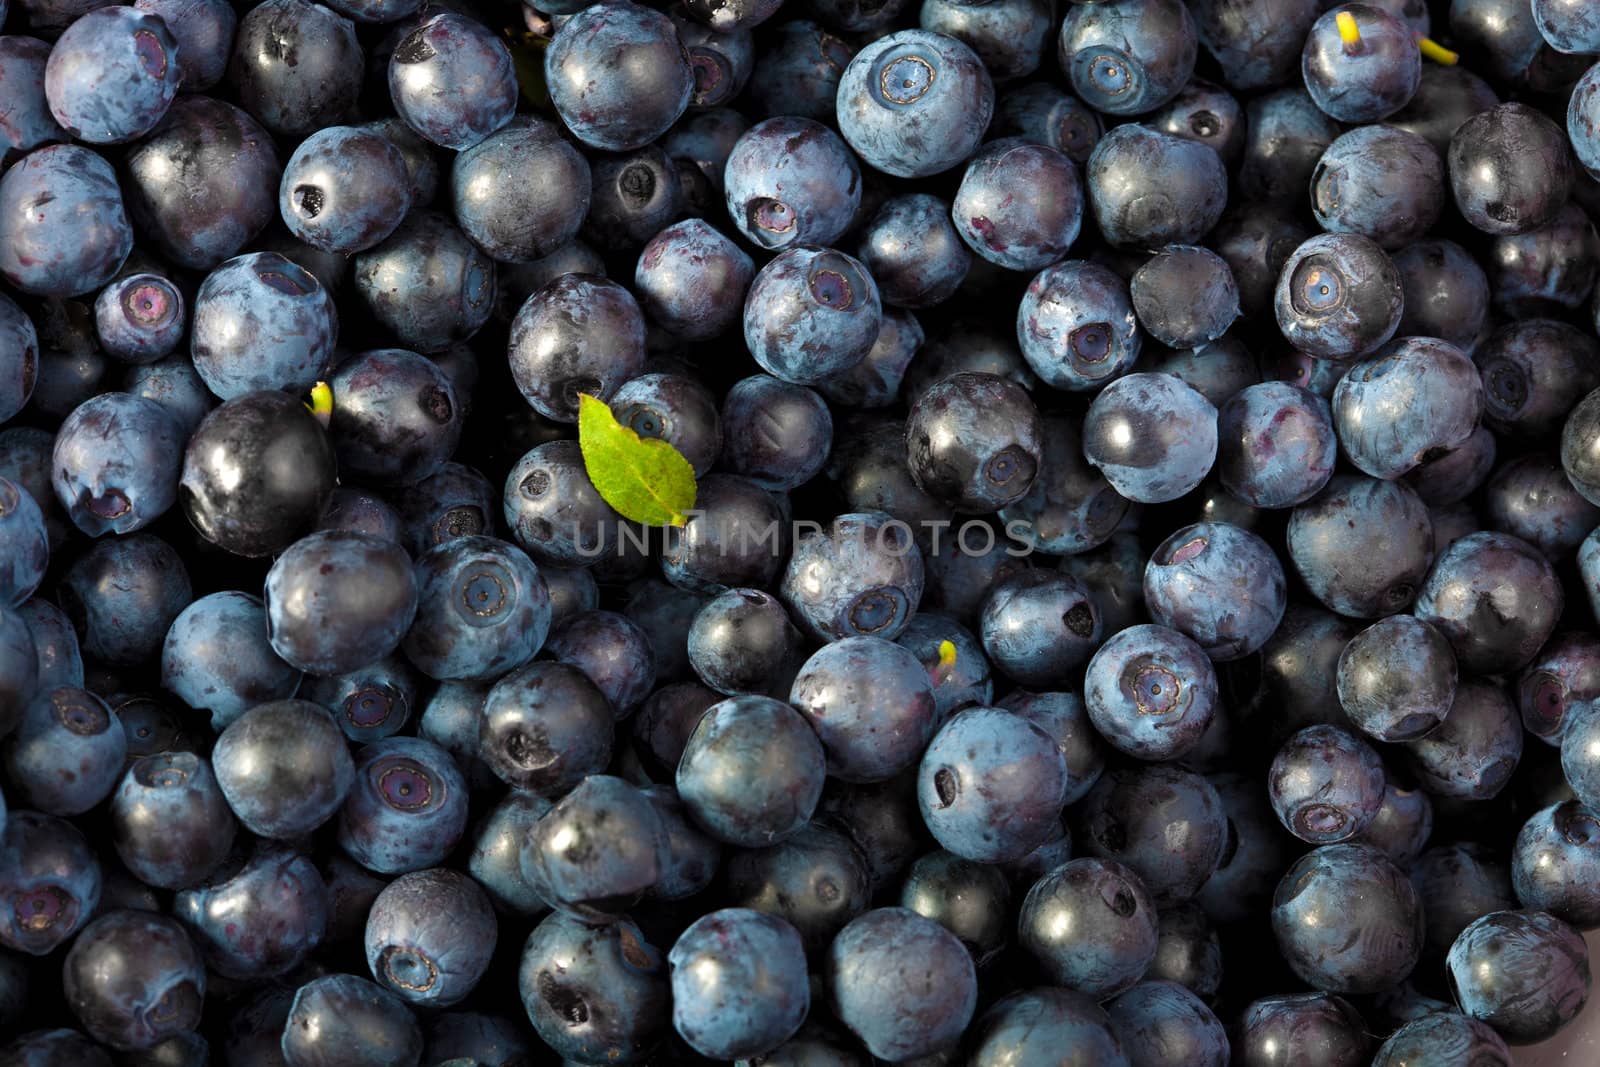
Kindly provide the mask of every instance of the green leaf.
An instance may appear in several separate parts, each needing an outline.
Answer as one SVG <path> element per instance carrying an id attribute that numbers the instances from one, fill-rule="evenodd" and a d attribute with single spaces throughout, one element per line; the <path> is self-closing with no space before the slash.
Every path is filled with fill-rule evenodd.
<path id="1" fill-rule="evenodd" d="M 686 513 L 694 508 L 697 488 L 692 466 L 671 444 L 659 439 L 645 438 L 618 422 L 607 404 L 591 395 L 581 394 L 578 424 L 580 448 L 588 475 L 599 494 L 624 518 L 650 526 L 684 526 L 687 521 Z"/>

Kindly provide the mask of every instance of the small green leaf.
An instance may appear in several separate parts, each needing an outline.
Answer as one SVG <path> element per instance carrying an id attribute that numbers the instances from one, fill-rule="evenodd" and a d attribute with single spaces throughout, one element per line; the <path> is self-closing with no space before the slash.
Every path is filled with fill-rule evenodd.
<path id="1" fill-rule="evenodd" d="M 626 519 L 651 526 L 685 526 L 688 512 L 694 507 L 697 489 L 692 466 L 670 443 L 654 438 L 645 438 L 618 422 L 607 404 L 591 395 L 581 394 L 578 424 L 580 447 L 588 476 L 602 498 Z"/>

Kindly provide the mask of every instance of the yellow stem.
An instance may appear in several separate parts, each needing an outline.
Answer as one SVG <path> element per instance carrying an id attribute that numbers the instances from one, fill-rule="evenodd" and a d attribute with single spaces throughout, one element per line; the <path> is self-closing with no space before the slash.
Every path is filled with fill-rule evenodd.
<path id="1" fill-rule="evenodd" d="M 1456 65 L 1459 60 L 1459 54 L 1445 48 L 1426 36 L 1419 36 L 1418 40 L 1420 51 L 1425 58 L 1446 66 Z"/>
<path id="2" fill-rule="evenodd" d="M 326 381 L 318 381 L 311 391 L 311 402 L 305 405 L 308 409 L 324 427 L 330 423 L 333 407 L 333 396 L 331 388 Z"/>
<path id="3" fill-rule="evenodd" d="M 1336 25 L 1347 53 L 1353 53 L 1361 45 L 1361 37 L 1355 17 L 1348 11 L 1341 11 L 1336 14 Z"/>

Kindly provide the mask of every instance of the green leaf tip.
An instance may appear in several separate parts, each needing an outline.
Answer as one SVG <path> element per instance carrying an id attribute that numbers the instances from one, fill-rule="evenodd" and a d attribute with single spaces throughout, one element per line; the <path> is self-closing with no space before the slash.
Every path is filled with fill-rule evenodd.
<path id="1" fill-rule="evenodd" d="M 684 456 L 667 441 L 644 437 L 617 421 L 608 404 L 588 394 L 580 394 L 578 427 L 580 448 L 587 474 L 602 498 L 624 518 L 649 526 L 684 526 L 695 503 L 697 489 L 693 468 Z"/>

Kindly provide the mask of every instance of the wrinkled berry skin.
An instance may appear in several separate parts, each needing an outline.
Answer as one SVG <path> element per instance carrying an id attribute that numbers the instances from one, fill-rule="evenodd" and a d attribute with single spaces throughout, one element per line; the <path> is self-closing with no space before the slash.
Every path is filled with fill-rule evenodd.
<path id="1" fill-rule="evenodd" d="M 1159 251 L 1139 268 L 1130 279 L 1129 292 L 1140 325 L 1156 340 L 1172 348 L 1185 349 L 1206 345 L 1222 336 L 1239 315 L 1239 292 L 1228 262 L 1206 248 L 1174 244 Z"/>
<path id="2" fill-rule="evenodd" d="M 751 257 L 725 236 L 702 219 L 688 219 L 663 229 L 648 242 L 640 254 L 634 279 L 639 298 L 651 321 L 684 340 L 705 340 L 725 334 L 741 319 L 744 297 L 755 271 Z"/>
<path id="3" fill-rule="evenodd" d="M 305 672 L 323 675 L 345 674 L 370 664 L 394 651 L 416 614 L 417 589 L 411 561 L 402 547 L 369 535 L 327 530 L 304 537 L 279 556 L 267 576 L 264 597 L 272 646 L 281 658 Z"/>
<path id="4" fill-rule="evenodd" d="M 190 348 L 196 369 L 211 391 L 225 401 L 257 390 L 278 390 L 294 393 L 306 393 L 326 372 L 337 334 L 337 320 L 331 297 L 311 273 L 274 252 L 248 254 L 226 262 L 208 276 L 196 296 Z"/>
<path id="5" fill-rule="evenodd" d="M 1309 591 L 1326 607 L 1341 614 L 1361 618 L 1374 618 L 1407 610 L 1434 559 L 1434 536 L 1428 509 L 1414 491 L 1403 484 L 1342 473 L 1331 479 L 1323 493 L 1291 512 L 1287 538 L 1290 558 Z"/>
<path id="6" fill-rule="evenodd" d="M 417 133 L 438 146 L 457 151 L 468 150 L 511 121 L 518 101 L 517 82 L 509 51 L 500 38 L 474 19 L 448 11 L 432 16 L 409 32 L 396 46 L 388 66 L 388 81 L 391 99 L 399 116 Z"/>
<path id="7" fill-rule="evenodd" d="M 1106 267 L 1083 261 L 1070 261 L 1047 268 L 1032 280 L 1018 305 L 1017 340 L 1029 367 L 1045 382 L 1057 388 L 1072 391 L 1093 391 L 1121 374 L 1139 358 L 1142 343 L 1127 283 Z"/>
<path id="8" fill-rule="evenodd" d="M 1075 5 L 1067 9 L 1058 41 L 1058 61 L 1070 79 L 1074 92 L 1087 104 L 1106 115 L 1129 116 L 1159 109 L 1179 93 L 1193 74 L 1198 47 L 1195 24 L 1185 4 L 1177 0 L 1113 0 L 1107 3 Z"/>
<path id="9" fill-rule="evenodd" d="M 1448 641 L 1437 630 L 1413 616 L 1401 614 L 1382 619 L 1355 636 L 1340 656 L 1337 679 L 1338 693 L 1342 708 L 1359 729 L 1378 740 L 1392 742 L 1416 740 L 1437 728 L 1449 712 L 1456 695 L 1457 666 Z"/>
<path id="10" fill-rule="evenodd" d="M 747 296 L 743 314 L 744 337 L 754 359 L 769 373 L 795 384 L 810 385 L 847 370 L 863 360 L 876 339 L 882 320 L 880 296 L 874 280 L 858 260 L 832 249 L 795 247 L 783 252 L 756 273 Z"/>
<path id="11" fill-rule="evenodd" d="M 976 1007 L 977 983 L 972 957 L 954 935 L 935 922 L 905 908 L 877 908 L 856 918 L 841 931 L 829 950 L 825 984 L 834 1013 L 877 1058 L 898 1062 L 937 1052 L 953 1044 L 972 1019 Z"/>
<path id="12" fill-rule="evenodd" d="M 530 450 L 510 469 L 503 490 L 503 516 L 516 541 L 537 563 L 571 567 L 589 567 L 618 554 L 619 529 L 625 521 L 601 497 L 588 477 L 577 441 L 553 441 Z M 701 484 L 697 501 L 702 507 L 707 487 Z"/>
<path id="13" fill-rule="evenodd" d="M 557 912 L 544 919 L 529 935 L 520 958 L 517 985 L 528 1018 L 537 1034 L 558 1054 L 589 1062 L 637 1064 L 649 1056 L 668 1028 L 671 1005 L 666 960 L 635 925 L 626 920 L 600 925 L 589 925 Z"/>
<path id="14" fill-rule="evenodd" d="M 187 751 L 144 756 L 132 764 L 111 800 L 112 841 L 125 866 L 144 883 L 164 889 L 181 889 L 209 875 L 227 856 L 235 838 L 236 823 L 207 761 Z"/>
<path id="15" fill-rule="evenodd" d="M 1274 634 L 1286 608 L 1286 586 L 1281 564 L 1266 543 L 1253 533 L 1226 523 L 1201 523 L 1175 531 L 1155 550 L 1146 569 L 1144 585 L 1146 603 L 1153 619 L 1193 638 L 1215 662 L 1234 660 L 1257 650 Z"/>
<path id="16" fill-rule="evenodd" d="M 590 205 L 591 171 L 585 157 L 562 138 L 556 124 L 533 118 L 508 124 L 460 154 L 451 168 L 450 187 L 456 220 L 467 236 L 496 261 L 525 264 L 556 252 L 576 236 Z M 538 183 L 521 180 L 529 172 L 542 175 Z"/>
<path id="17" fill-rule="evenodd" d="M 71 939 L 98 909 L 103 887 L 100 863 L 77 827 L 66 820 L 31 811 L 10 811 L 0 841 L 9 860 L 0 870 L 0 895 L 11 904 L 0 912 L 0 943 L 8 949 L 34 956 L 45 956 Z"/>
<path id="18" fill-rule="evenodd" d="M 103 700 L 84 689 L 64 686 L 39 691 L 27 707 L 15 731 L 5 741 L 4 760 L 12 802 L 53 815 L 69 816 L 83 814 L 110 794 L 119 779 L 126 756 L 126 734 Z"/>
<path id="19" fill-rule="evenodd" d="M 904 308 L 923 308 L 935 306 L 949 299 L 965 279 L 973 256 L 952 224 L 948 204 L 928 193 L 909 193 L 887 199 L 860 231 L 857 255 L 875 279 L 883 303 Z"/>
<path id="20" fill-rule="evenodd" d="M 1600 896 L 1595 889 L 1600 882 L 1600 823 L 1574 799 L 1540 810 L 1530 817 L 1518 834 L 1510 858 L 1511 875 L 1516 894 L 1524 907 L 1548 912 L 1582 930 L 1600 926 Z"/>
<path id="21" fill-rule="evenodd" d="M 1361 835 L 1378 815 L 1384 797 L 1385 773 L 1377 752 L 1361 738 L 1336 725 L 1313 725 L 1299 731 L 1286 741 L 1274 757 L 1268 777 L 1269 797 L 1278 819 L 1293 835 L 1315 846 L 1337 843 Z"/>
<path id="22" fill-rule="evenodd" d="M 806 660 L 795 679 L 788 698 L 818 733 L 826 754 L 828 774 L 845 781 L 868 782 L 890 778 L 916 761 L 933 733 L 936 708 L 932 685 L 924 666 L 910 650 L 882 638 L 857 635 L 829 643 Z"/>
<path id="23" fill-rule="evenodd" d="M 666 826 L 656 806 L 639 789 L 620 778 L 593 773 L 562 799 L 539 821 L 523 844 L 521 862 L 524 877 L 557 909 L 591 923 L 612 923 L 660 880 L 670 863 L 670 845 Z"/>
<path id="24" fill-rule="evenodd" d="M 210 711 L 212 728 L 219 731 L 257 704 L 292 697 L 301 681 L 301 672 L 281 660 L 270 647 L 265 610 L 259 598 L 232 591 L 212 594 L 195 600 L 180 613 L 168 630 L 163 646 L 161 685 L 196 710 Z"/>
<path id="25" fill-rule="evenodd" d="M 1460 539 L 1440 554 L 1418 594 L 1414 614 L 1446 634 L 1463 672 L 1490 674 L 1516 670 L 1530 663 L 1559 620 L 1564 600 L 1562 587 L 1550 565 L 1535 548 L 1516 538 L 1501 533 L 1479 532 Z"/>
<path id="26" fill-rule="evenodd" d="M 85 294 L 106 284 L 120 269 L 132 249 L 133 234 L 115 175 L 109 163 L 95 152 L 74 145 L 51 145 L 35 150 L 0 176 L 0 276 L 20 291 L 41 296 L 67 297 Z"/>
<path id="27" fill-rule="evenodd" d="M 176 100 L 160 126 L 127 153 L 125 190 L 127 205 L 140 238 L 179 267 L 208 271 L 234 256 L 274 218 L 282 169 L 273 140 L 252 115 L 230 104 L 204 96 L 188 94 Z M 250 17 L 272 9 L 270 4 L 254 9 Z"/>
<path id="28" fill-rule="evenodd" d="M 42 582 L 50 562 L 49 535 L 41 509 L 28 489 L 8 479 L 0 478 L 0 539 L 6 546 L 6 556 L 0 566 L 0 604 L 6 607 L 18 607 L 30 598 Z"/>
<path id="29" fill-rule="evenodd" d="M 1600 639 L 1589 633 L 1570 632 L 1554 636 L 1522 673 L 1517 683 L 1516 700 L 1522 723 L 1529 733 L 1547 744 L 1560 747 L 1568 710 L 1578 703 L 1600 697 Z"/>
<path id="30" fill-rule="evenodd" d="M 1587 947 L 1578 932 L 1561 920 L 1541 911 L 1497 911 L 1484 916 L 1465 928 L 1450 949 L 1446 964 L 1451 994 L 1467 1016 L 1492 1025 L 1510 1044 L 1532 1044 L 1550 1037 L 1578 1015 L 1587 1000 L 1591 981 Z"/>
<path id="31" fill-rule="evenodd" d="M 1138 876 L 1125 865 L 1108 859 L 1080 858 L 1059 866 L 1039 880 L 1026 895 L 1018 920 L 1018 941 L 1054 983 L 1102 1000 L 1133 986 L 1144 973 L 1156 954 L 1158 936 L 1157 911 Z"/>
<path id="32" fill-rule="evenodd" d="M 979 151 L 968 164 L 950 211 L 960 236 L 974 252 L 998 266 L 1017 271 L 1038 271 L 1062 258 L 1080 233 L 1083 211 L 1082 185 L 1075 165 L 1065 155 L 1047 146 L 1012 138 L 994 142 Z"/>
<path id="33" fill-rule="evenodd" d="M 1452 138 L 1447 159 L 1456 205 L 1467 222 L 1483 232 L 1500 235 L 1528 233 L 1553 221 L 1566 201 L 1572 178 L 1570 157 L 1562 128 L 1533 108 L 1521 103 L 1506 103 L 1477 114 L 1463 122 Z"/>
<path id="34" fill-rule="evenodd" d="M 1302 1064 L 1315 1064 L 1319 1067 L 1366 1067 L 1374 1041 L 1363 1018 L 1349 1002 L 1338 996 L 1320 992 L 1269 996 L 1255 1001 L 1245 1009 L 1234 1044 L 1243 1062 L 1251 1067 L 1287 1067 Z"/>
<path id="35" fill-rule="evenodd" d="M 1475 258 L 1459 245 L 1447 240 L 1423 240 L 1408 245 L 1393 254 L 1392 260 L 1402 279 L 1404 310 L 1396 336 L 1422 336 L 1438 338 L 1478 357 L 1484 346 L 1477 346 L 1488 315 L 1489 286 L 1484 271 Z"/>
<path id="36" fill-rule="evenodd" d="M 1186 1064 L 1196 1067 L 1225 1067 L 1229 1063 L 1230 1047 L 1226 1031 L 1211 1009 L 1192 992 L 1174 981 L 1145 980 L 1106 1005 L 1112 1029 L 1125 1049 L 1140 1062 Z"/>
<path id="37" fill-rule="evenodd" d="M 1008 1064 L 1054 1063 L 1062 1067 L 1124 1067 L 1129 1061 L 1105 1011 L 1092 998 L 1070 990 L 1046 986 L 1013 993 L 999 1000 L 974 1022 L 972 1029 L 972 1067 L 1003 1067 Z"/>
<path id="38" fill-rule="evenodd" d="M 615 152 L 630 151 L 645 146 L 666 132 L 688 107 L 695 81 L 688 57 L 668 16 L 625 0 L 615 3 L 586 8 L 566 20 L 545 52 L 544 71 L 552 105 L 573 135 L 590 147 Z"/>
<path id="39" fill-rule="evenodd" d="M 1130 627 L 1107 640 L 1095 653 L 1085 672 L 1083 704 L 1095 729 L 1115 750 L 1143 760 L 1178 759 L 1199 743 L 1217 710 L 1219 695 L 1215 670 L 1201 647 L 1179 632 L 1157 624 Z"/>
<path id="40" fill-rule="evenodd" d="M 205 970 L 191 941 L 177 922 L 164 916 L 141 911 L 116 910 L 101 916 L 85 928 L 62 963 L 64 998 L 77 1019 L 96 1040 L 122 1051 L 141 1051 L 198 1025 L 206 986 Z"/>
<path id="41" fill-rule="evenodd" d="M 306 701 L 281 700 L 252 707 L 223 730 L 212 753 L 213 771 L 230 808 L 248 830 L 264 837 L 290 841 L 311 832 L 336 814 L 354 783 L 354 767 L 343 733 L 326 709 Z"/>
<path id="42" fill-rule="evenodd" d="M 1319 225 L 1331 232 L 1360 234 L 1374 240 L 1387 250 L 1397 250 L 1424 236 L 1438 220 L 1444 205 L 1444 168 L 1438 154 L 1420 135 L 1386 126 L 1360 127 L 1339 137 L 1325 151 L 1311 180 L 1311 201 Z"/>
<path id="43" fill-rule="evenodd" d="M 644 368 L 646 327 L 643 314 L 633 295 L 619 284 L 596 276 L 569 274 L 558 278 L 531 296 L 518 311 L 511 328 L 507 358 L 518 389 L 536 412 L 563 423 L 577 422 L 580 393 L 606 402 L 623 383 L 639 375 Z"/>
<path id="44" fill-rule="evenodd" d="M 56 596 L 81 632 L 81 649 L 97 660 L 122 667 L 141 664 L 158 650 L 173 620 L 193 599 L 189 577 L 179 554 L 165 542 L 147 533 L 123 539 L 98 541 L 65 572 L 57 589 Z"/>
<path id="45" fill-rule="evenodd" d="M 1069 574 L 1034 570 L 1019 572 L 996 585 L 984 604 L 978 627 L 985 654 L 997 669 L 1021 685 L 1037 689 L 1065 688 L 1099 643 L 1102 632 L 1100 613 L 1088 588 Z"/>
<path id="46" fill-rule="evenodd" d="M 1303 856 L 1285 872 L 1273 900 L 1272 927 L 1280 950 L 1293 971 L 1311 986 L 1332 993 L 1368 993 L 1387 988 L 1403 980 L 1418 962 L 1423 937 L 1422 912 L 1416 891 L 1404 873 L 1383 853 L 1368 845 L 1345 843 L 1322 846 Z"/>
<path id="47" fill-rule="evenodd" d="M 156 361 L 174 351 L 187 323 L 184 297 L 174 284 L 158 274 L 142 273 L 123 277 L 101 291 L 95 302 L 96 333 L 106 352 L 128 363 L 143 364 Z"/>
<path id="48" fill-rule="evenodd" d="M 496 775 L 515 788 L 555 796 L 570 790 L 588 775 L 601 772 L 611 758 L 613 734 L 613 712 L 608 700 L 580 670 L 568 664 L 534 663 L 501 679 L 489 692 L 484 705 L 480 729 L 479 755 Z"/>
<path id="49" fill-rule="evenodd" d="M 1449 1011 L 1438 1011 L 1409 1021 L 1394 1032 L 1377 1051 L 1371 1067 L 1403 1067 L 1449 1062 L 1496 1064 L 1511 1064 L 1511 1053 L 1505 1042 L 1493 1028 L 1483 1022 Z"/>
<path id="50" fill-rule="evenodd" d="M 741 135 L 725 163 L 724 192 L 728 213 L 740 233 L 759 247 L 775 251 L 798 245 L 831 246 L 846 230 L 859 206 L 861 195 L 860 171 L 854 154 L 832 130 L 818 121 L 801 117 L 779 117 L 760 122 Z"/>
<path id="51" fill-rule="evenodd" d="M 227 978 L 251 981 L 282 975 L 298 967 L 323 939 L 330 918 L 331 902 L 321 875 L 308 857 L 285 846 L 260 843 L 248 860 L 227 864 L 204 882 L 176 894 L 172 913 L 188 927 L 210 969 Z"/>
<path id="52" fill-rule="evenodd" d="M 1348 4 L 1338 8 L 1354 17 L 1361 40 L 1353 50 L 1343 44 L 1334 11 L 1327 11 L 1316 20 L 1307 36 L 1301 60 L 1301 71 L 1307 89 L 1321 110 L 1342 123 L 1361 124 L 1376 122 L 1403 108 L 1415 94 L 1421 81 L 1422 60 L 1411 28 L 1383 9 L 1362 4 Z"/>
<path id="53" fill-rule="evenodd" d="M 1040 725 L 1006 710 L 978 707 L 959 712 L 940 728 L 923 755 L 918 775 L 918 803 L 928 828 L 944 848 L 965 859 L 989 863 L 1016 861 L 1060 833 L 1059 813 L 1067 782 L 1066 764 L 1052 737 Z"/>
<path id="54" fill-rule="evenodd" d="M 227 76 L 243 106 L 270 131 L 283 136 L 302 136 L 337 122 L 356 103 L 364 68 L 363 54 L 351 21 L 310 0 L 269 0 L 241 17 Z"/>
<path id="55" fill-rule="evenodd" d="M 1541 35 L 1557 51 L 1561 53 L 1591 55 L 1600 54 L 1600 21 L 1593 10 L 1581 0 L 1534 0 L 1532 7 L 1533 18 Z"/>
<path id="56" fill-rule="evenodd" d="M 472 878 L 453 870 L 437 869 L 404 874 L 379 893 L 368 916 L 364 944 L 367 964 L 377 981 L 403 1000 L 424 1007 L 447 1007 L 461 1001 L 478 983 L 489 963 L 497 937 L 497 924 L 488 897 Z"/>
<path id="57" fill-rule="evenodd" d="M 838 91 L 838 128 L 843 137 L 866 163 L 888 174 L 904 178 L 925 177 L 951 169 L 971 157 L 992 117 L 995 96 L 991 77 L 972 48 L 954 38 L 922 30 L 903 30 L 878 39 L 858 52 L 844 72 Z"/>
<path id="58" fill-rule="evenodd" d="M 1084 453 L 1090 464 L 1098 468 L 1120 495 L 1140 503 L 1161 503 L 1176 499 L 1195 489 L 1210 471 L 1217 452 L 1217 411 L 1199 392 L 1171 374 L 1135 373 L 1115 380 L 1094 398 L 1084 422 Z"/>
<path id="59" fill-rule="evenodd" d="M 117 144 L 136 140 L 159 122 L 177 93 L 181 70 L 177 59 L 178 45 L 164 19 L 130 7 L 109 7 L 90 12 L 67 28 L 52 49 L 45 76 L 45 91 L 52 115 L 73 138 L 93 144 Z"/>
<path id="60" fill-rule="evenodd" d="M 893 640 L 904 630 L 921 600 L 924 583 L 923 557 L 910 536 L 881 513 L 837 516 L 826 531 L 807 533 L 798 539 L 781 583 L 781 594 L 802 627 L 820 642 L 855 635 L 871 635 Z"/>
<path id="61" fill-rule="evenodd" d="M 467 815 L 467 789 L 453 758 L 439 746 L 419 738 L 393 736 L 370 744 L 358 752 L 354 767 L 354 782 L 339 812 L 338 841 L 345 852 L 368 869 L 381 874 L 404 873 L 435 865 L 451 852 L 464 832 Z"/>
<path id="62" fill-rule="evenodd" d="M 0 95 L 8 101 L 8 110 L 4 119 L 0 121 L 0 159 L 9 161 L 47 142 L 67 140 L 67 136 L 50 113 L 44 92 L 44 78 L 51 46 L 43 41 L 18 34 L 0 39 Z"/>
<path id="63" fill-rule="evenodd" d="M 805 717 L 786 704 L 758 695 L 739 695 L 722 701 L 707 709 L 691 733 L 676 771 L 675 782 L 680 797 L 700 827 L 719 841 L 743 847 L 762 847 L 777 843 L 797 832 L 810 818 L 820 797 L 827 764 L 824 749 Z"/>
<path id="64" fill-rule="evenodd" d="M 744 908 L 726 908 L 701 917 L 680 935 L 667 957 L 671 973 L 673 1026 L 681 1037 L 699 1054 L 722 1060 L 761 1057 L 792 1037 L 805 1019 L 811 1003 L 804 950 L 797 930 L 780 918 Z"/>
<path id="65" fill-rule="evenodd" d="M 333 125 L 315 132 L 298 146 L 285 167 L 278 194 L 279 213 L 291 232 L 305 243 L 324 252 L 345 256 L 370 248 L 387 238 L 397 228 L 411 204 L 411 186 L 404 156 L 390 139 L 371 129 Z"/>
<path id="66" fill-rule="evenodd" d="M 523 665 L 542 647 L 551 624 L 550 594 L 539 570 L 521 549 L 496 539 L 469 535 L 434 547 L 416 561 L 418 606 L 416 618 L 400 644 L 408 659 L 430 677 L 442 680 L 489 681 Z"/>
<path id="67" fill-rule="evenodd" d="M 983 513 L 995 511 L 1019 500 L 1030 490 L 1043 458 L 1042 430 L 1037 411 L 1025 390 L 1011 382 L 992 374 L 958 373 L 940 381 L 917 398 L 907 419 L 905 433 L 908 468 L 920 489 L 964 512 Z"/>
<path id="68" fill-rule="evenodd" d="M 1403 310 L 1403 292 L 1400 275 L 1389 256 L 1371 239 L 1355 234 L 1320 234 L 1301 244 L 1283 265 L 1274 295 L 1274 308 L 1281 333 L 1296 348 L 1320 359 L 1346 362 L 1373 353 L 1396 334 Z"/>
<path id="69" fill-rule="evenodd" d="M 1299 386 L 1274 381 L 1251 385 L 1234 394 L 1219 410 L 1217 474 L 1224 487 L 1237 498 L 1257 508 L 1288 508 L 1304 503 L 1323 489 L 1332 474 L 1339 450 L 1329 402 Z"/>
<path id="70" fill-rule="evenodd" d="M 1170 244 L 1195 245 L 1218 222 L 1228 201 L 1228 180 L 1224 163 L 1208 146 L 1132 123 L 1116 127 L 1099 140 L 1088 160 L 1086 172 L 1090 206 L 1104 238 L 1117 247 L 1154 248 Z"/>
<path id="71" fill-rule="evenodd" d="M 375 983 L 351 974 L 331 974 L 311 980 L 296 991 L 282 1030 L 281 1055 L 289 1067 L 418 1067 L 423 1051 L 423 1031 L 405 1003 Z"/>
<path id="72" fill-rule="evenodd" d="M 495 276 L 494 263 L 449 220 L 435 211 L 413 210 L 387 240 L 355 257 L 354 288 L 373 317 L 396 337 L 402 347 L 424 353 L 436 353 L 472 336 L 487 320 L 494 306 Z"/>

